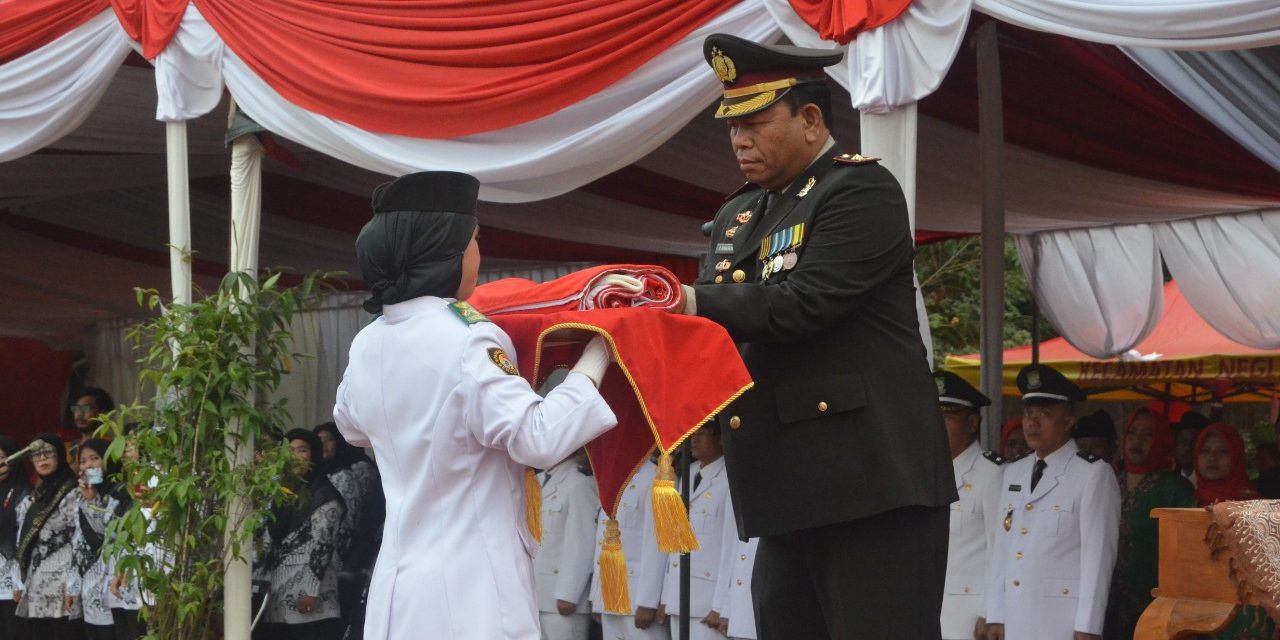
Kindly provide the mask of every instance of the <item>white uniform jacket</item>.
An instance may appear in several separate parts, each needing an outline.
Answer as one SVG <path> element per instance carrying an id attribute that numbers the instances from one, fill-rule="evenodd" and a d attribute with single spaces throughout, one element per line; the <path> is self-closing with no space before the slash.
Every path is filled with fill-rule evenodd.
<path id="1" fill-rule="evenodd" d="M 1031 474 L 1037 457 L 1034 453 L 1007 465 L 1003 474 L 994 559 L 988 599 L 987 623 L 1004 623 L 1006 640 L 1072 640 L 1074 631 L 1101 635 L 1117 548 L 1120 508 L 1119 488 L 1110 465 L 1092 456 L 1083 457 L 1072 439 L 1045 459 L 1047 466 L 1035 491 L 1031 491 Z"/>
<path id="2" fill-rule="evenodd" d="M 974 442 L 952 462 L 959 500 L 951 505 L 947 571 L 941 617 L 942 638 L 949 640 L 967 640 L 972 638 L 977 619 L 986 617 L 986 596 L 989 562 L 996 542 L 997 528 L 1004 514 L 998 507 L 1001 491 L 1001 458 L 991 453 L 984 453 L 978 443 Z"/>
<path id="3" fill-rule="evenodd" d="M 722 541 L 721 579 L 717 583 L 712 608 L 729 621 L 727 637 L 735 639 L 754 640 L 758 637 L 751 593 L 751 583 L 755 561 L 758 538 L 741 541 L 738 537 L 735 515 L 730 501 L 726 506 L 726 524 Z"/>
<path id="4" fill-rule="evenodd" d="M 736 529 L 735 523 L 728 519 L 729 489 L 724 458 L 722 457 L 703 467 L 698 462 L 691 466 L 689 482 L 701 472 L 701 482 L 691 494 L 689 509 L 690 522 L 701 548 L 691 553 L 690 610 L 695 625 L 711 611 L 717 582 L 720 577 L 725 526 Z M 680 554 L 671 554 L 661 598 L 669 615 L 683 614 L 680 607 Z"/>
<path id="5" fill-rule="evenodd" d="M 540 612 L 557 613 L 557 600 L 574 603 L 578 614 L 589 615 L 588 590 L 592 575 L 593 542 L 599 503 L 598 492 L 592 477 L 582 474 L 578 469 L 575 461 L 572 457 L 547 470 L 549 477 L 542 487 L 542 543 L 534 558 L 535 585 L 538 608 Z"/>
<path id="6" fill-rule="evenodd" d="M 375 449 L 386 500 L 384 537 L 371 580 L 364 637 L 370 640 L 437 638 L 489 640 L 539 638 L 538 614 L 533 591 L 532 555 L 536 544 L 526 526 L 524 467 L 548 468 L 616 424 L 616 419 L 587 376 L 573 373 L 544 399 L 521 378 L 507 373 L 516 357 L 509 338 L 491 322 L 462 320 L 445 298 L 421 297 L 384 307 L 384 315 L 365 327 L 352 342 L 349 364 L 337 393 L 334 420 L 348 443 Z"/>
<path id="7" fill-rule="evenodd" d="M 622 548 L 626 560 L 629 593 L 634 614 L 635 607 L 658 608 L 667 564 L 667 555 L 658 551 L 652 513 L 652 484 L 657 471 L 656 465 L 647 461 L 641 465 L 621 494 L 616 516 L 621 534 Z M 599 582 L 598 571 L 593 573 L 591 590 L 592 612 L 605 614 Z M 593 567 L 597 566 L 608 517 L 602 511 L 598 521 Z"/>

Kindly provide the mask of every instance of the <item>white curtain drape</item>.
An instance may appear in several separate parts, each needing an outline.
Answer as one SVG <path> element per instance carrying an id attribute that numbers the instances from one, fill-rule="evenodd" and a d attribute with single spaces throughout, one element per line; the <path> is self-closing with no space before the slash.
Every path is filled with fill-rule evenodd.
<path id="1" fill-rule="evenodd" d="M 1163 49 L 1121 47 L 1127 55 L 1171 92 L 1242 146 L 1280 172 L 1280 47 L 1226 51 L 1175 51 Z"/>
<path id="2" fill-rule="evenodd" d="M 1045 315 L 1058 332 L 1080 351 L 1097 358 L 1109 358 L 1129 351 L 1155 328 L 1163 307 L 1163 283 L 1154 232 L 1148 225 L 1127 225 L 1053 232 L 1016 237 L 1020 260 Z"/>
<path id="3" fill-rule="evenodd" d="M 139 387 L 139 378 L 143 365 L 136 361 L 145 356 L 145 352 L 135 352 L 133 344 L 127 337 L 129 328 L 137 322 L 132 319 L 120 318 L 96 323 L 85 335 L 83 351 L 88 365 L 86 385 L 104 389 L 111 394 L 117 405 L 127 405 L 138 399 Z"/>
<path id="4" fill-rule="evenodd" d="M 15 159 L 39 150 L 73 131 L 91 112 L 108 87 L 115 72 L 131 49 L 131 43 L 112 10 L 108 10 L 42 47 L 0 66 L 0 162 Z"/>
<path id="5" fill-rule="evenodd" d="M 1211 217 L 1156 224 L 1154 228 L 1162 254 L 1171 274 L 1192 306 L 1210 325 L 1235 342 L 1261 349 L 1280 349 L 1280 209 L 1265 212 Z"/>

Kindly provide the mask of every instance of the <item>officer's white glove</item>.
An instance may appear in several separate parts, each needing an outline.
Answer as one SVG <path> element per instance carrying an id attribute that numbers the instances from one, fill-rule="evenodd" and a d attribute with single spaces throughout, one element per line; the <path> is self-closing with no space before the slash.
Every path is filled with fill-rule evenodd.
<path id="1" fill-rule="evenodd" d="M 641 293 L 644 289 L 643 282 L 638 278 L 632 276 L 621 274 L 610 274 L 603 277 L 599 282 L 597 288 L 600 286 L 618 286 L 633 294 Z"/>
<path id="2" fill-rule="evenodd" d="M 681 285 L 683 293 L 684 302 L 683 306 L 678 312 L 685 315 L 697 315 L 696 300 L 695 290 L 690 285 Z"/>
<path id="3" fill-rule="evenodd" d="M 607 369 L 612 359 L 612 351 L 609 345 L 602 336 L 597 335 L 590 340 L 585 348 L 581 357 L 571 370 L 571 373 L 580 373 L 590 378 L 594 385 L 598 388 Z"/>

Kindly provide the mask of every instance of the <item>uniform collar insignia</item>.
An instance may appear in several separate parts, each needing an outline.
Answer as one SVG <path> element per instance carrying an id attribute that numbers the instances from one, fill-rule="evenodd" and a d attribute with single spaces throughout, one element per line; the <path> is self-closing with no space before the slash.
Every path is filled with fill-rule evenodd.
<path id="1" fill-rule="evenodd" d="M 816 182 L 816 177 L 810 177 L 805 185 L 796 195 L 797 198 L 802 198 L 808 194 L 811 189 L 815 186 Z"/>

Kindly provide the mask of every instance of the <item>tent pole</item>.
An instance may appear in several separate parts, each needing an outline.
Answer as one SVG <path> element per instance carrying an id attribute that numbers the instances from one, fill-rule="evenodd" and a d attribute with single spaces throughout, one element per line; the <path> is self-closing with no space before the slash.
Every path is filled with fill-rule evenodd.
<path id="1" fill-rule="evenodd" d="M 169 247 L 171 274 L 171 286 L 173 302 L 177 304 L 190 304 L 192 296 L 192 273 L 190 256 L 191 246 L 187 133 L 185 121 L 166 121 L 166 147 L 169 223 Z"/>
<path id="2" fill-rule="evenodd" d="M 1040 313 L 1037 294 L 1038 274 L 1040 252 L 1039 243 L 1033 243 L 1031 277 L 1028 285 L 1031 292 L 1031 343 L 1032 353 L 1031 363 L 1035 365 L 1040 363 L 1040 346 L 1041 341 L 1040 326 Z"/>
<path id="3" fill-rule="evenodd" d="M 988 449 L 997 446 L 1003 415 L 1002 401 L 1003 379 L 1004 247 L 1005 224 L 1002 176 L 1003 128 L 1001 76 L 995 20 L 990 20 L 976 30 L 973 41 L 976 46 L 982 198 L 981 255 L 981 327 L 980 340 L 981 362 L 981 390 L 993 401 L 984 414 L 983 437 Z"/>
<path id="4" fill-rule="evenodd" d="M 859 113 L 860 154 L 881 157 L 880 164 L 889 170 L 900 183 L 907 206 L 910 231 L 914 237 L 916 227 L 918 112 L 917 103 L 913 102 L 896 107 L 890 112 L 878 114 Z M 931 368 L 934 364 L 933 344 L 927 314 L 917 278 L 915 282 L 917 314 L 919 329 Z"/>
<path id="5" fill-rule="evenodd" d="M 263 149 L 257 138 L 250 133 L 233 139 L 230 174 L 231 196 L 230 269 L 235 272 L 257 273 L 261 210 L 261 169 Z M 224 640 L 250 640 L 252 624 L 252 570 L 246 549 L 237 556 L 231 556 L 231 537 L 240 530 L 253 507 L 243 495 L 237 494 L 229 502 L 226 534 L 228 555 L 225 562 L 224 611 Z M 251 465 L 254 455 L 254 441 L 243 437 L 243 424 L 234 418 L 227 426 L 226 445 L 231 454 L 233 467 L 243 468 Z M 236 112 L 233 102 L 232 115 Z"/>
<path id="6" fill-rule="evenodd" d="M 679 637 L 683 639 L 689 639 L 691 631 L 690 601 L 691 575 L 691 557 L 689 553 L 682 553 L 679 574 L 679 602 L 681 614 L 679 621 Z M 682 448 L 680 460 L 681 468 L 681 496 L 687 514 L 691 498 L 691 463 L 692 457 L 691 448 L 686 441 Z"/>

